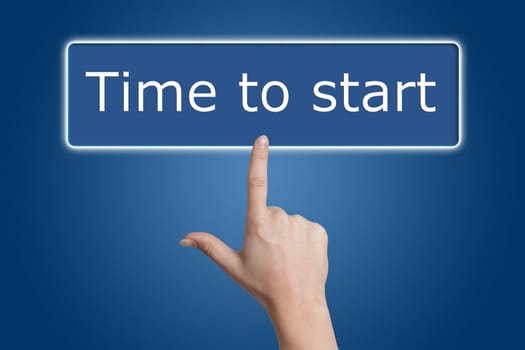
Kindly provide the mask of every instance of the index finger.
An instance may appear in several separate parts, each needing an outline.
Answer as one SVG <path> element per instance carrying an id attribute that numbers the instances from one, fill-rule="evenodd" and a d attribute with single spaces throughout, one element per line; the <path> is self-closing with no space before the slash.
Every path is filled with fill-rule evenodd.
<path id="1" fill-rule="evenodd" d="M 263 135 L 257 138 L 252 149 L 248 174 L 248 216 L 256 216 L 262 214 L 266 208 L 267 204 L 267 170 L 269 147 L 269 141 L 267 136 Z"/>

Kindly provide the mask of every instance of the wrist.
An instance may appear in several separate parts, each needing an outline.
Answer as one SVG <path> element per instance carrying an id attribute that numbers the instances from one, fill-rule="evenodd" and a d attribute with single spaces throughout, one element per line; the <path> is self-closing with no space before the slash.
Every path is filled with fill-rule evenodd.
<path id="1" fill-rule="evenodd" d="M 308 316 L 313 317 L 323 313 L 328 310 L 328 308 L 325 296 L 321 296 L 315 297 L 295 298 L 287 300 L 282 300 L 274 302 L 269 302 L 265 307 L 266 310 L 271 319 L 277 322 L 296 318 L 300 318 Z"/>
<path id="2" fill-rule="evenodd" d="M 323 294 L 322 297 L 298 299 L 279 304 L 277 303 L 267 306 L 267 311 L 276 331 L 281 350 L 293 350 L 297 349 L 306 350 L 326 350 L 337 349 L 337 346 L 326 299 Z"/>

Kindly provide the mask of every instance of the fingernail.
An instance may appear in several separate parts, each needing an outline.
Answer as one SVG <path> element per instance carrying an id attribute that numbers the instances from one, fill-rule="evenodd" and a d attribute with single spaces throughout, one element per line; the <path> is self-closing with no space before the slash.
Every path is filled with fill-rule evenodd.
<path id="1" fill-rule="evenodd" d="M 265 135 L 263 135 L 259 137 L 258 138 L 256 141 L 256 147 L 259 148 L 263 149 L 268 147 L 269 143 L 269 140 L 267 136 Z"/>
<path id="2" fill-rule="evenodd" d="M 178 243 L 182 246 L 189 247 L 197 247 L 197 245 L 195 241 L 190 239 L 183 239 Z"/>

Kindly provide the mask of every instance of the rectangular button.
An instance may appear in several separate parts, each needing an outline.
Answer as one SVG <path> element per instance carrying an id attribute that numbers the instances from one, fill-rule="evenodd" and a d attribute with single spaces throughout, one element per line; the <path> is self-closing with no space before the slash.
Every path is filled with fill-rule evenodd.
<path id="1" fill-rule="evenodd" d="M 273 147 L 292 149 L 455 149 L 461 144 L 461 49 L 458 43 L 451 41 L 394 41 L 376 42 L 354 41 L 294 41 L 290 42 L 202 41 L 72 41 L 65 48 L 65 143 L 73 149 L 188 149 L 192 148 L 219 149 L 248 147 L 257 135 L 268 134 Z"/>

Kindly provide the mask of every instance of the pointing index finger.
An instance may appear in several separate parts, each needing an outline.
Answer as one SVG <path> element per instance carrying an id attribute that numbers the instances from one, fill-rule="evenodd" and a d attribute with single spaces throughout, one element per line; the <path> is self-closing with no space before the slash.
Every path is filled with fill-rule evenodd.
<path id="1" fill-rule="evenodd" d="M 269 141 L 267 136 L 263 135 L 257 138 L 253 146 L 251 156 L 248 174 L 248 216 L 257 216 L 265 211 L 267 203 L 267 170 L 269 147 Z"/>

